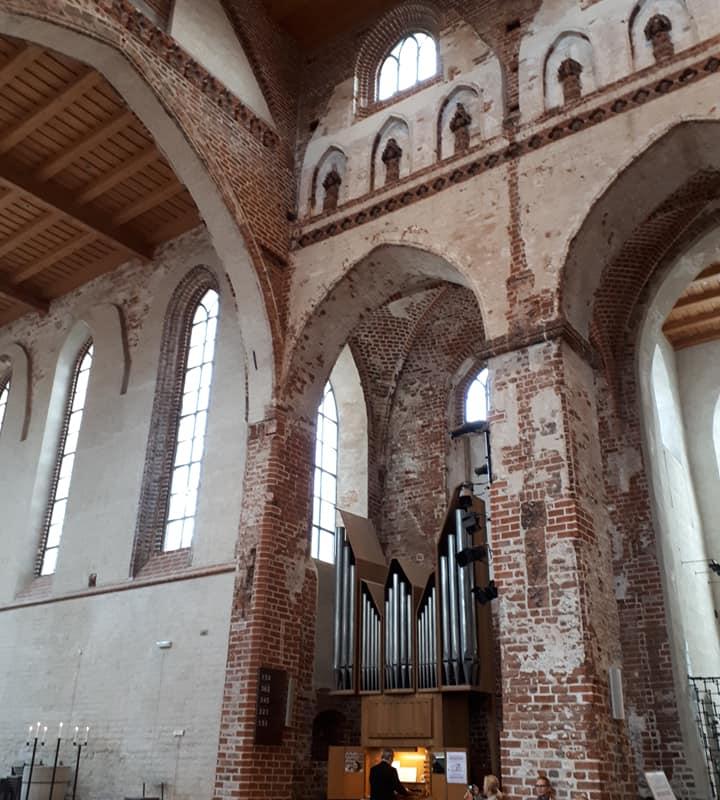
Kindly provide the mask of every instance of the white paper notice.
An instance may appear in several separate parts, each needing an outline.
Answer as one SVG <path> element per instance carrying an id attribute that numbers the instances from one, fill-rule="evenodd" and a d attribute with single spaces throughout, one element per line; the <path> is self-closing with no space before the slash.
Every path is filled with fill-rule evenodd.
<path id="1" fill-rule="evenodd" d="M 676 800 L 675 796 L 664 772 L 658 771 L 652 772 L 645 772 L 645 777 L 649 787 L 655 800 Z"/>
<path id="2" fill-rule="evenodd" d="M 462 752 L 457 752 L 447 751 L 446 756 L 446 782 L 449 784 L 467 784 L 467 764 L 466 753 Z"/>

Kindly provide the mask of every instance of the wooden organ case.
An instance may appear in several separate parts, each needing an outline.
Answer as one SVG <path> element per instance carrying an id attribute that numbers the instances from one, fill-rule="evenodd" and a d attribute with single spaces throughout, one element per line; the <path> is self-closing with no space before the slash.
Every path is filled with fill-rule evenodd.
<path id="1" fill-rule="evenodd" d="M 487 561 L 462 559 L 470 548 L 486 545 L 485 506 L 477 496 L 462 496 L 459 489 L 454 492 L 436 546 L 436 568 L 416 563 L 413 559 L 397 558 L 387 563 L 370 520 L 340 510 L 342 524 L 336 535 L 335 592 L 333 615 L 333 677 L 335 694 L 361 695 L 361 741 L 357 747 L 330 747 L 327 800 L 355 800 L 369 796 L 368 772 L 384 748 L 394 749 L 400 777 L 415 796 L 444 800 L 461 800 L 468 785 L 471 765 L 466 764 L 464 779 L 459 783 L 458 762 L 470 750 L 470 693 L 486 693 L 488 747 L 493 771 L 498 771 L 494 705 L 495 674 L 490 605 L 478 605 L 473 589 L 489 584 Z"/>

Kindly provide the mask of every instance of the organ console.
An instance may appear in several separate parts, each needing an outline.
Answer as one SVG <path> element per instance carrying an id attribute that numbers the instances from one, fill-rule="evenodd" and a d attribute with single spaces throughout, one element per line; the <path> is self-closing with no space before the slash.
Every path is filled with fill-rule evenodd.
<path id="1" fill-rule="evenodd" d="M 330 748 L 328 800 L 367 797 L 367 776 L 373 758 L 384 746 L 406 755 L 398 761 L 408 776 L 417 762 L 415 795 L 440 800 L 460 800 L 467 785 L 456 782 L 439 767 L 448 752 L 467 753 L 470 742 L 469 692 L 483 692 L 489 694 L 489 709 L 493 709 L 494 667 L 490 606 L 478 606 L 472 590 L 488 583 L 488 564 L 471 558 L 485 553 L 485 506 L 478 497 L 462 497 L 459 487 L 454 493 L 437 540 L 435 564 L 425 566 L 410 558 L 394 558 L 387 562 L 370 521 L 340 510 L 342 524 L 336 535 L 335 588 L 333 615 L 333 676 L 335 693 L 361 695 L 361 743 L 353 748 Z M 487 720 L 493 768 L 497 769 L 497 754 L 494 745 L 494 715 L 491 710 Z M 348 752 L 362 755 L 349 760 L 362 765 L 362 769 L 349 772 L 341 767 L 348 759 Z"/>

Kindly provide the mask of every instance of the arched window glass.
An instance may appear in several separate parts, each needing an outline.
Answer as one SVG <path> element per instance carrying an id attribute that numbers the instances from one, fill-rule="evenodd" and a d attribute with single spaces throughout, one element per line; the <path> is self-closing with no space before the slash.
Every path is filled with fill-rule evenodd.
<path id="1" fill-rule="evenodd" d="M 86 402 L 88 384 L 93 358 L 93 344 L 90 340 L 82 347 L 77 360 L 67 401 L 65 418 L 58 449 L 59 455 L 50 496 L 41 562 L 39 571 L 40 575 L 49 575 L 55 572 L 56 565 L 64 524 L 78 440 Z"/>
<path id="2" fill-rule="evenodd" d="M 193 536 L 212 378 L 219 307 L 219 295 L 213 288 L 203 295 L 194 312 L 185 369 L 182 399 L 177 431 L 175 453 L 170 486 L 170 492 L 163 544 L 163 551 L 170 551 L 189 547 Z"/>
<path id="3" fill-rule="evenodd" d="M 465 403 L 465 422 L 472 422 L 487 420 L 488 410 L 488 395 L 489 389 L 488 372 L 488 368 L 483 368 L 469 386 L 466 394 Z"/>
<path id="4" fill-rule="evenodd" d="M 398 42 L 383 62 L 378 74 L 377 98 L 381 101 L 389 98 L 399 92 L 407 89 L 435 75 L 437 71 L 437 47 L 434 39 L 426 33 L 416 32 L 409 35 Z"/>
<path id="5" fill-rule="evenodd" d="M 334 561 L 334 551 L 337 487 L 337 467 L 338 421 L 335 397 L 329 381 L 325 386 L 323 398 L 318 410 L 315 457 L 311 553 L 312 557 L 331 563 Z"/>
<path id="6" fill-rule="evenodd" d="M 5 415 L 8 401 L 10 388 L 10 375 L 0 379 L 0 434 L 2 430 Z"/>

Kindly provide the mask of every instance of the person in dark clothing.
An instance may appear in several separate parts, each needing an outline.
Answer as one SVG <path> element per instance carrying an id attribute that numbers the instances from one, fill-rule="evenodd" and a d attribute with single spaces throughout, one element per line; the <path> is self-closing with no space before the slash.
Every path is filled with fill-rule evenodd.
<path id="1" fill-rule="evenodd" d="M 372 767 L 370 771 L 370 796 L 371 800 L 395 800 L 396 795 L 408 795 L 409 793 L 401 783 L 398 776 L 397 770 L 392 766 L 393 754 L 393 750 L 382 750 L 381 761 Z"/>

